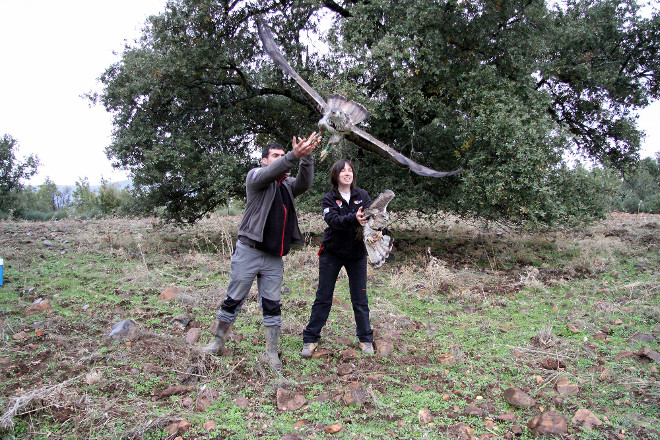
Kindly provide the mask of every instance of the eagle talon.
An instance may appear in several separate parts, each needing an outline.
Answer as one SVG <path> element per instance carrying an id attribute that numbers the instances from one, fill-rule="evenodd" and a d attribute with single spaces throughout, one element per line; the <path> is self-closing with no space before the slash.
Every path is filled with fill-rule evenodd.
<path id="1" fill-rule="evenodd" d="M 367 240 L 371 243 L 375 243 L 381 240 L 383 236 L 383 235 L 382 231 L 376 231 L 368 237 L 367 236 Z"/>

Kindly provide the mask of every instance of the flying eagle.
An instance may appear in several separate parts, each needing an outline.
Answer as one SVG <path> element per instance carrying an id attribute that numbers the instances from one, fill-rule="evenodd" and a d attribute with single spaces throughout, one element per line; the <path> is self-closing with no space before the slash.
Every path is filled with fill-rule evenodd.
<path id="1" fill-rule="evenodd" d="M 326 102 L 290 65 L 283 56 L 276 45 L 270 30 L 261 19 L 257 18 L 258 33 L 266 53 L 290 76 L 295 79 L 304 94 L 316 110 L 322 117 L 319 122 L 320 132 L 328 131 L 331 135 L 327 147 L 335 146 L 343 137 L 361 148 L 376 154 L 403 168 L 409 169 L 418 175 L 430 177 L 445 177 L 460 173 L 462 169 L 446 172 L 441 172 L 422 166 L 355 126 L 371 114 L 362 105 L 337 94 L 331 95 Z"/>
<path id="2" fill-rule="evenodd" d="M 374 267 L 378 268 L 386 261 L 392 248 L 393 243 L 391 235 L 383 235 L 383 230 L 387 225 L 389 221 L 389 215 L 386 210 L 387 204 L 394 198 L 395 194 L 392 190 L 385 190 L 372 202 L 370 206 L 365 212 L 365 218 L 369 219 L 363 227 L 363 237 L 364 241 L 370 261 Z"/>

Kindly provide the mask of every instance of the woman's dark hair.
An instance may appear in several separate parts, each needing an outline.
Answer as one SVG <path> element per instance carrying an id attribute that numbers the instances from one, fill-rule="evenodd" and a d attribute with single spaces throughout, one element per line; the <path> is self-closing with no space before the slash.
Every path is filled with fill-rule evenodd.
<path id="1" fill-rule="evenodd" d="M 338 181 L 340 172 L 344 169 L 345 165 L 349 165 L 353 172 L 353 180 L 351 184 L 351 190 L 355 188 L 356 176 L 355 168 L 349 160 L 345 159 L 340 159 L 333 164 L 330 170 L 330 182 L 333 188 L 338 191 Z"/>

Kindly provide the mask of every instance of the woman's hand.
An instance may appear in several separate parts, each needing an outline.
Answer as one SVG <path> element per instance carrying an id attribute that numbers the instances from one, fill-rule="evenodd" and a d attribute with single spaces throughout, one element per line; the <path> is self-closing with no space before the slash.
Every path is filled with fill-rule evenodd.
<path id="1" fill-rule="evenodd" d="M 361 206 L 357 212 L 356 214 L 356 218 L 362 227 L 363 226 L 368 222 L 368 220 L 365 216 L 364 212 L 363 211 L 363 207 Z"/>

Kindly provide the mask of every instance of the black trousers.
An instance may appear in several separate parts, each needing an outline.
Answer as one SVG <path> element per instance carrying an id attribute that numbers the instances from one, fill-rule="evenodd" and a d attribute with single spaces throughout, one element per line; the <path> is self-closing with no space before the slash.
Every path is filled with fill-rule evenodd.
<path id="1" fill-rule="evenodd" d="M 312 307 L 310 319 L 303 333 L 303 343 L 314 343 L 318 341 L 322 328 L 326 324 L 331 308 L 336 281 L 341 268 L 345 267 L 349 280 L 349 288 L 356 326 L 356 334 L 360 342 L 373 342 L 373 332 L 370 325 L 368 300 L 366 290 L 366 284 L 367 262 L 366 257 L 356 260 L 348 260 L 340 258 L 323 249 L 319 257 L 319 283 L 315 300 Z"/>

